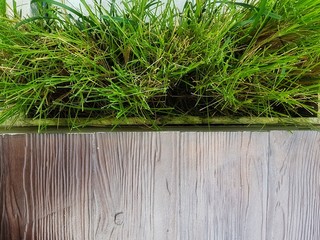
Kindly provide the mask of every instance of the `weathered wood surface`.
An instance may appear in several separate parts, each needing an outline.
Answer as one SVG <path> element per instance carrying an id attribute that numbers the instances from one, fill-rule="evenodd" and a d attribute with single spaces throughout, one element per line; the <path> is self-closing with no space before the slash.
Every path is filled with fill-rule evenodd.
<path id="1" fill-rule="evenodd" d="M 33 239 L 73 239 L 166 240 L 204 240 L 208 239 L 225 240 L 241 239 L 246 240 L 320 240 L 320 132 L 313 131 L 227 132 L 177 132 L 125 132 L 82 134 L 25 134 L 0 136 L 0 240 Z"/>

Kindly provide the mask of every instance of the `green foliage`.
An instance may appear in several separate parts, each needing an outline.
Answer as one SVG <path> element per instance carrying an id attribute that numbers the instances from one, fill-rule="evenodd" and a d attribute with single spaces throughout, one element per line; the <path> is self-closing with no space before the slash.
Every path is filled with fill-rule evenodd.
<path id="1" fill-rule="evenodd" d="M 0 0 L 0 17 L 5 17 L 6 15 L 6 0 Z"/>
<path id="2" fill-rule="evenodd" d="M 165 4 L 155 0 L 138 0 L 124 1 L 120 8 L 113 0 L 107 8 L 96 2 L 93 9 L 83 0 L 81 11 L 54 0 L 34 0 L 33 4 L 38 4 L 38 15 L 24 19 L 16 17 L 3 18 L 0 22 L 0 113 L 0 123 L 21 113 L 33 119 L 66 118 L 73 124 L 80 118 L 114 117 L 119 119 L 134 117 L 151 120 L 166 117 L 187 115 L 205 117 L 229 116 L 290 117 L 312 117 L 317 115 L 319 101 L 320 49 L 320 0 L 274 1 L 261 0 L 240 2 L 199 0 L 194 3 L 187 1 L 182 10 L 177 10 L 172 0 Z"/>

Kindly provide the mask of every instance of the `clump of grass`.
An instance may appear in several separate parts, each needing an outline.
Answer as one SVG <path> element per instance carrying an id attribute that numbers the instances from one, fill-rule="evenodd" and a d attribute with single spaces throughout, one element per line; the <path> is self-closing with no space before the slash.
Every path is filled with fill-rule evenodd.
<path id="1" fill-rule="evenodd" d="M 54 0 L 44 0 L 45 8 L 40 3 L 38 15 L 24 19 L 13 17 L 3 17 L 0 22 L 0 123 L 21 113 L 27 117 L 35 119 L 66 118 L 73 124 L 80 118 L 90 118 L 112 117 L 120 119 L 131 117 L 146 119 L 158 119 L 163 117 L 184 116 L 217 117 L 221 116 L 296 117 L 313 117 L 317 114 L 319 101 L 320 51 L 320 0 L 274 1 L 263 0 L 240 2 L 199 0 L 194 3 L 187 1 L 182 9 L 177 9 L 172 1 L 163 4 L 155 0 L 138 0 L 124 1 L 120 8 L 114 1 L 106 9 L 96 1 L 93 10 L 82 0 L 83 12 Z"/>
<path id="2" fill-rule="evenodd" d="M 0 0 L 0 17 L 5 17 L 6 15 L 6 0 Z"/>

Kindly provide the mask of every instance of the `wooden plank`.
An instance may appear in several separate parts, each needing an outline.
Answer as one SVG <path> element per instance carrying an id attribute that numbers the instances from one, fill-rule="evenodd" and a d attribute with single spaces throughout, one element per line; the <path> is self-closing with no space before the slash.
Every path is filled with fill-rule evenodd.
<path id="1" fill-rule="evenodd" d="M 144 133 L 123 133 L 101 134 L 97 134 L 97 141 L 98 157 L 94 176 L 95 196 L 95 200 L 97 208 L 94 215 L 98 239 L 174 239 L 178 236 L 177 221 L 179 212 L 178 203 L 178 182 L 179 174 L 177 174 L 179 160 L 178 155 L 179 149 L 178 132 L 168 133 L 158 133 L 146 132 Z"/>
<path id="2" fill-rule="evenodd" d="M 90 200 L 92 195 L 90 177 L 91 179 L 91 145 L 92 135 L 77 135 L 59 134 L 41 135 L 32 134 L 26 135 L 4 136 L 2 140 L 2 162 L 5 166 L 5 176 L 0 185 L 5 186 L 4 200 L 1 221 L 2 239 L 93 239 L 91 228 L 90 216 L 91 204 Z"/>
<path id="3" fill-rule="evenodd" d="M 93 182 L 101 183 L 97 191 L 97 212 L 95 217 L 100 220 L 105 216 L 109 216 L 109 222 L 99 222 L 98 226 L 100 239 L 228 239 L 233 239 L 237 236 L 243 236 L 243 239 L 262 239 L 265 235 L 265 221 L 263 217 L 266 210 L 267 164 L 267 133 L 247 133 L 161 133 L 133 133 L 127 134 L 119 133 L 109 136 L 102 134 L 98 135 L 97 145 L 99 149 L 97 171 L 94 175 L 104 177 Z M 116 226 L 117 214 L 121 214 L 121 226 Z"/>
<path id="4" fill-rule="evenodd" d="M 180 192 L 181 204 L 180 227 L 181 239 L 265 239 L 265 213 L 266 209 L 267 163 L 267 149 L 268 151 L 267 133 L 238 132 L 194 133 L 184 132 L 182 136 L 180 164 L 181 168 L 180 177 L 181 185 Z"/>
<path id="5" fill-rule="evenodd" d="M 11 137 L 3 136 L 0 137 L 0 145 L 1 149 L 0 156 L 0 176 L 1 174 L 0 183 L 1 194 L 0 199 L 0 208 L 1 212 L 0 225 L 0 239 L 20 239 L 25 235 L 24 230 L 24 226 L 21 222 L 27 222 L 24 205 L 25 194 L 23 182 L 23 172 L 29 175 L 31 174 L 24 171 L 24 148 L 26 145 L 25 136 L 21 135 L 9 136 Z"/>
<path id="6" fill-rule="evenodd" d="M 267 218 L 268 222 L 267 235 L 267 239 L 299 240 L 303 239 L 312 240 L 316 240 L 320 239 L 320 132 L 314 131 L 296 131 L 292 133 L 281 131 L 274 131 L 270 133 L 270 149 L 268 185 L 268 199 Z"/>
<path id="7" fill-rule="evenodd" d="M 89 239 L 122 239 L 126 240 L 141 239 L 243 239 L 247 240 L 266 239 L 302 239 L 315 240 L 320 239 L 320 133 L 315 131 L 280 131 L 260 132 L 244 131 L 222 132 L 176 132 L 116 132 L 89 134 L 25 134 L 0 136 L 0 239 Z"/>

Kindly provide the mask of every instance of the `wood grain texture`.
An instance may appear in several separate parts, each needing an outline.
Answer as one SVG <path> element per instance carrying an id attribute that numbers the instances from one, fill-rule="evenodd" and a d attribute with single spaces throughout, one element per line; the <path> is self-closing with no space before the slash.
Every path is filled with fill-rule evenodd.
<path id="1" fill-rule="evenodd" d="M 267 133 L 257 133 L 243 132 L 225 133 L 221 132 L 215 133 L 203 133 L 183 133 L 181 137 L 182 146 L 181 151 L 181 168 L 180 172 L 181 180 L 180 194 L 181 202 L 181 212 L 180 217 L 181 239 L 265 239 L 265 222 L 264 215 L 266 211 L 267 163 L 267 150 L 268 142 Z"/>
<path id="2" fill-rule="evenodd" d="M 320 132 L 295 132 L 292 134 L 288 132 L 278 132 L 270 132 L 270 158 L 268 184 L 268 203 L 267 216 L 268 222 L 267 239 L 291 239 L 295 240 L 306 239 L 320 239 Z"/>
<path id="3" fill-rule="evenodd" d="M 91 197 L 91 158 L 92 154 L 91 135 L 71 135 L 65 134 L 35 135 L 24 135 L 4 136 L 2 140 L 2 158 L 4 177 L 0 185 L 4 186 L 4 191 L 2 201 L 1 235 L 1 239 L 92 239 L 90 228 L 93 225 L 90 223 Z"/>
<path id="4" fill-rule="evenodd" d="M 228 132 L 175 132 L 121 132 L 74 134 L 25 134 L 0 136 L 0 240 L 37 239 L 79 239 L 161 240 L 165 239 L 198 240 L 214 239 L 219 240 L 267 240 L 271 239 L 296 240 L 320 240 L 320 133 L 316 131 L 281 131 L 259 132 L 242 131 Z"/>

